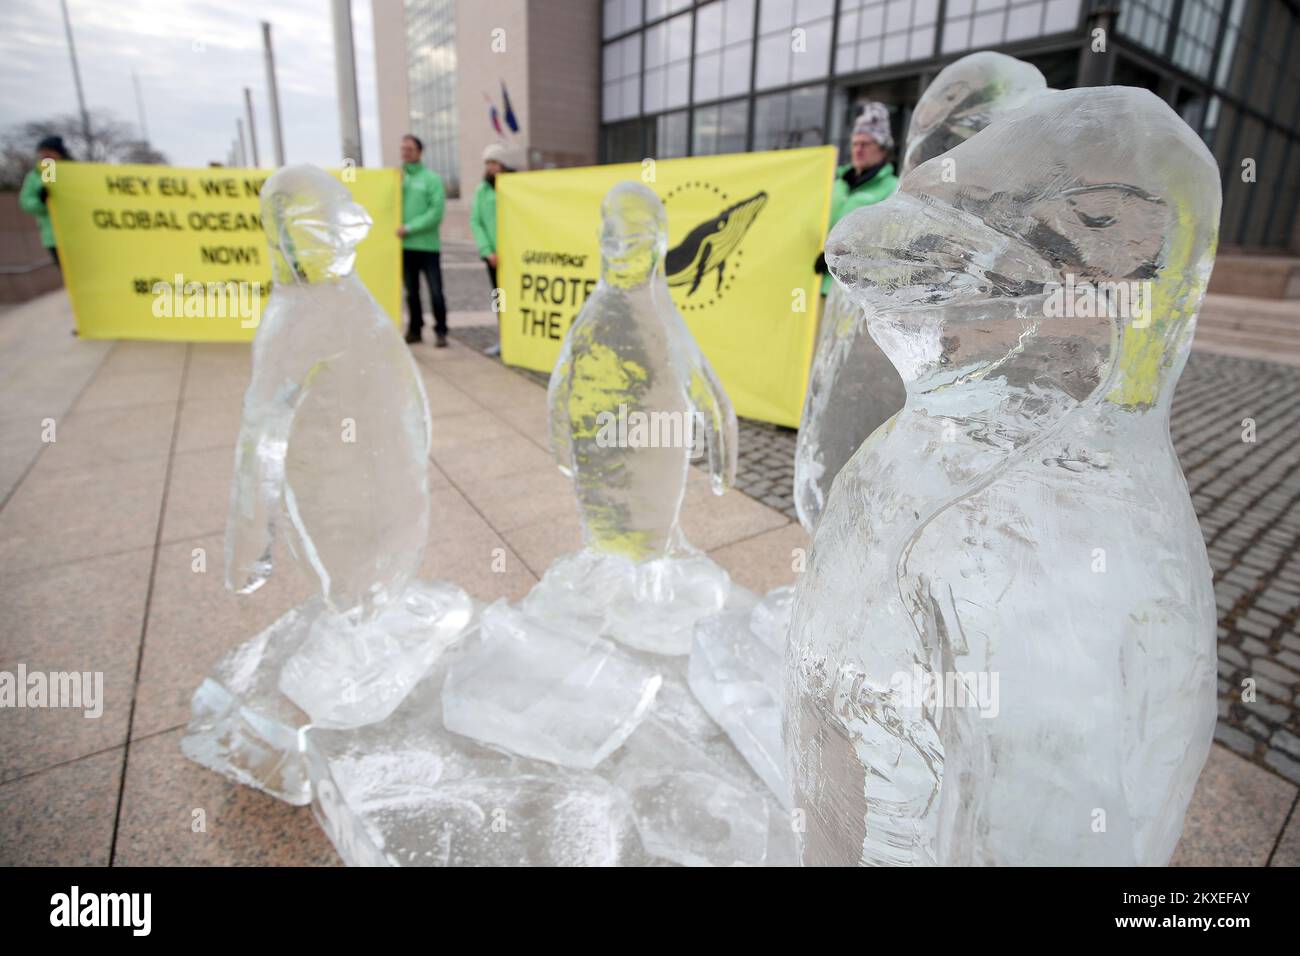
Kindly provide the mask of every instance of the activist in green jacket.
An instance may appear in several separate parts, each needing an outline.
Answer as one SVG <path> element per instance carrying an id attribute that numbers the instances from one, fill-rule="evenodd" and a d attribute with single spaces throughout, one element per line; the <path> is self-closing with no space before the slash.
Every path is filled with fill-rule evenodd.
<path id="1" fill-rule="evenodd" d="M 402 249 L 435 252 L 440 251 L 440 227 L 445 211 L 445 190 L 441 176 L 419 162 L 409 162 L 402 165 L 402 224 L 406 231 L 402 239 Z"/>
<path id="2" fill-rule="evenodd" d="M 37 221 L 42 245 L 51 252 L 57 265 L 56 242 L 47 206 L 48 191 L 39 167 L 45 160 L 66 161 L 71 159 L 61 136 L 49 136 L 42 139 L 37 146 L 38 167 L 28 172 L 23 181 L 19 195 L 19 205 L 21 209 L 34 217 Z"/>
<path id="3" fill-rule="evenodd" d="M 887 107 L 880 103 L 871 102 L 864 105 L 854 124 L 851 140 L 851 162 L 839 168 L 832 186 L 830 220 L 827 233 L 846 215 L 859 207 L 872 205 L 888 198 L 897 190 L 899 181 L 887 157 L 894 144 Z M 817 270 L 824 272 L 821 291 L 824 296 L 829 293 L 834 278 L 825 269 L 824 257 L 818 257 Z"/>
<path id="4" fill-rule="evenodd" d="M 46 249 L 54 249 L 55 240 L 49 214 L 43 194 L 46 188 L 39 170 L 33 169 L 26 174 L 22 184 L 19 196 L 19 205 L 22 210 L 30 214 L 37 220 L 42 244 Z"/>
<path id="5" fill-rule="evenodd" d="M 480 257 L 485 259 L 497 251 L 496 201 L 494 184 L 485 180 L 480 181 L 473 196 L 470 215 L 470 227 Z"/>
<path id="6" fill-rule="evenodd" d="M 521 167 L 522 163 L 517 157 L 518 153 L 500 143 L 491 143 L 483 151 L 484 173 L 482 181 L 478 184 L 472 202 L 470 218 L 471 229 L 478 252 L 485 264 L 494 298 L 497 290 L 497 226 L 495 186 L 499 175 Z M 500 341 L 484 352 L 489 355 L 500 355 Z"/>

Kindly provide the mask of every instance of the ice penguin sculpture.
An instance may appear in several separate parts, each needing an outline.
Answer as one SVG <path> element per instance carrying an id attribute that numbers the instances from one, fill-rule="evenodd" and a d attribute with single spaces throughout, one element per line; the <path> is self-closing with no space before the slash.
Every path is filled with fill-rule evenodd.
<path id="1" fill-rule="evenodd" d="M 1174 849 L 1215 725 L 1215 609 L 1206 552 L 1167 430 L 1171 395 L 1186 358 L 1213 259 L 1220 206 L 1219 172 L 1204 145 L 1168 106 L 1146 90 L 1112 87 L 1045 94 L 907 175 L 893 200 L 846 216 L 827 241 L 827 263 L 851 296 L 871 312 L 872 332 L 908 386 L 905 408 L 867 440 L 839 474 L 815 536 L 808 570 L 797 586 L 786 671 L 785 734 L 795 804 L 807 814 L 800 855 L 808 864 L 1164 864 Z M 952 157 L 959 173 L 945 179 L 942 160 Z"/>
<path id="2" fill-rule="evenodd" d="M 267 180 L 261 192 L 262 220 L 269 240 L 275 284 L 254 340 L 251 380 L 244 401 L 226 540 L 226 585 L 243 594 L 259 589 L 271 576 L 276 533 L 282 530 L 293 559 L 319 584 L 321 594 L 226 659 L 196 695 L 187 754 L 300 803 L 299 781 L 267 780 L 274 768 L 240 764 L 258 751 L 258 727 L 299 723 L 293 704 L 320 726 L 349 727 L 380 720 L 394 709 L 443 648 L 463 630 L 472 611 L 469 597 L 452 585 L 414 582 L 429 532 L 428 461 L 431 425 L 421 378 L 399 333 L 353 271 L 357 246 L 371 222 L 343 185 L 320 169 L 305 165 L 282 168 Z M 283 756 L 282 741 L 259 741 L 264 754 Z"/>
<path id="3" fill-rule="evenodd" d="M 796 446 L 794 496 L 799 519 L 808 532 L 813 532 L 835 476 L 867 437 L 904 406 L 904 385 L 893 365 L 869 335 L 866 313 L 836 284 L 826 299 L 817 353 L 813 363 Z M 760 598 L 735 588 L 724 613 L 697 624 L 690 665 L 691 688 L 713 718 L 724 728 L 757 773 L 788 802 L 781 728 L 782 667 L 794 588 L 778 587 Z M 908 134 L 904 173 L 914 167 L 922 157 L 937 155 L 965 140 L 994 119 L 1046 90 L 1045 80 L 1034 66 L 999 53 L 981 52 L 962 58 L 941 71 L 918 102 Z"/>
<path id="4" fill-rule="evenodd" d="M 549 387 L 551 444 L 560 467 L 573 481 L 585 548 L 554 563 L 517 609 L 494 605 L 484 613 L 479 647 L 469 660 L 454 667 L 444 687 L 443 712 L 447 728 L 523 755 L 583 769 L 595 768 L 623 743 L 648 711 L 671 663 L 662 656 L 688 653 L 694 623 L 723 607 L 731 587 L 727 572 L 689 545 L 679 529 L 679 515 L 697 442 L 705 448 L 712 491 L 722 494 L 733 480 L 736 464 L 736 419 L 728 399 L 671 300 L 665 278 L 666 216 L 658 196 L 640 184 L 622 183 L 607 193 L 602 205 L 602 277 L 567 333 Z M 637 651 L 629 655 L 613 641 Z"/>
<path id="5" fill-rule="evenodd" d="M 551 445 L 561 470 L 572 478 L 585 545 L 583 552 L 557 563 L 528 601 L 535 607 L 554 596 L 567 609 L 575 598 L 592 611 L 591 598 L 599 597 L 604 633 L 632 646 L 659 653 L 686 654 L 694 620 L 721 607 L 730 585 L 725 571 L 689 546 L 678 523 L 692 458 L 704 453 L 713 492 L 722 495 L 735 479 L 737 426 L 732 405 L 670 297 L 664 273 L 667 225 L 663 204 L 651 190 L 635 182 L 615 185 L 602 202 L 602 277 L 568 332 L 549 385 Z"/>
<path id="6" fill-rule="evenodd" d="M 816 355 L 811 370 L 796 447 L 794 497 L 799 519 L 809 533 L 815 528 L 834 478 L 865 438 L 903 406 L 904 387 L 897 373 L 870 335 L 861 308 L 834 285 L 826 299 Z M 998 117 L 1046 91 L 1046 80 L 1033 65 L 1000 53 L 985 51 L 965 56 L 943 69 L 924 91 L 911 117 L 901 169 L 902 174 L 970 138 Z"/>

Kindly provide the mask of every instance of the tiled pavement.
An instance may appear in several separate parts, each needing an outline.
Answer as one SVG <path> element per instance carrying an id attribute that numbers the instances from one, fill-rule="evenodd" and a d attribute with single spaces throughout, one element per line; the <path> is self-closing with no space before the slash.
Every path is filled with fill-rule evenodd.
<path id="1" fill-rule="evenodd" d="M 335 864 L 338 859 L 306 809 L 293 809 L 186 762 L 177 748 L 191 693 L 214 661 L 306 596 L 308 583 L 287 565 L 257 594 L 239 599 L 221 587 L 220 556 L 240 397 L 247 378 L 247 348 L 230 346 L 84 342 L 70 338 L 66 298 L 56 293 L 0 315 L 0 670 L 104 672 L 105 712 L 96 720 L 70 710 L 0 709 L 0 864 Z M 416 349 L 436 419 L 431 475 L 435 506 L 433 541 L 423 574 L 453 579 L 481 600 L 520 598 L 553 559 L 579 543 L 569 490 L 546 454 L 544 390 L 458 343 L 448 350 Z M 1300 863 L 1296 784 L 1217 745 L 1197 789 L 1176 863 L 1257 865 Z M 683 519 L 687 534 L 748 586 L 762 591 L 789 580 L 791 549 L 806 545 L 805 533 L 785 514 L 738 492 L 715 500 L 699 478 L 689 488 Z M 1260 436 L 1271 436 L 1273 417 L 1259 400 Z M 491 570 L 498 548 L 508 557 L 503 574 Z"/>

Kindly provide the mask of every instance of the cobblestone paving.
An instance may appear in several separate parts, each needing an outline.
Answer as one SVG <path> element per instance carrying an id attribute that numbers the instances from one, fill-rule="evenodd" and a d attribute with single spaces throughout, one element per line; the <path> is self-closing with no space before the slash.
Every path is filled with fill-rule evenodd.
<path id="1" fill-rule="evenodd" d="M 1268 362 L 1196 352 L 1191 356 L 1174 396 L 1171 432 L 1210 554 L 1219 620 L 1219 718 L 1215 737 L 1230 749 L 1296 783 L 1300 783 L 1300 419 L 1300 369 Z M 795 519 L 792 495 L 795 430 L 742 419 L 736 488 Z M 471 327 L 452 333 L 480 351 L 497 340 L 494 327 Z M 516 370 L 545 387 L 546 374 Z M 1248 440 L 1248 420 L 1253 421 L 1253 441 Z"/>

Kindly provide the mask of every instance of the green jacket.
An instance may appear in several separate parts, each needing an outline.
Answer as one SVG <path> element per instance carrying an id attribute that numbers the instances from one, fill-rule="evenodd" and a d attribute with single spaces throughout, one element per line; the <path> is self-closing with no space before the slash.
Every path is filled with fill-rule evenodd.
<path id="1" fill-rule="evenodd" d="M 480 257 L 485 258 L 497 251 L 497 230 L 495 189 L 492 185 L 481 179 L 473 196 L 470 217 L 470 226 Z"/>
<path id="2" fill-rule="evenodd" d="M 42 189 L 45 185 L 38 170 L 33 168 L 24 178 L 19 195 L 19 204 L 21 209 L 35 217 L 39 227 L 42 245 L 47 249 L 55 247 L 56 243 L 48 210 L 40 195 Z"/>
<path id="3" fill-rule="evenodd" d="M 402 166 L 402 225 L 408 230 L 402 241 L 403 249 L 438 252 L 440 248 L 439 232 L 445 209 L 445 189 L 440 175 L 419 163 L 411 163 Z"/>
<path id="4" fill-rule="evenodd" d="M 886 162 L 873 178 L 851 190 L 844 176 L 852 168 L 848 163 L 838 169 L 833 184 L 831 198 L 831 214 L 828 232 L 848 213 L 860 207 L 872 205 L 890 197 L 898 189 L 899 179 L 895 174 L 893 164 Z M 833 280 L 829 272 L 823 277 L 822 295 L 828 294 Z"/>

